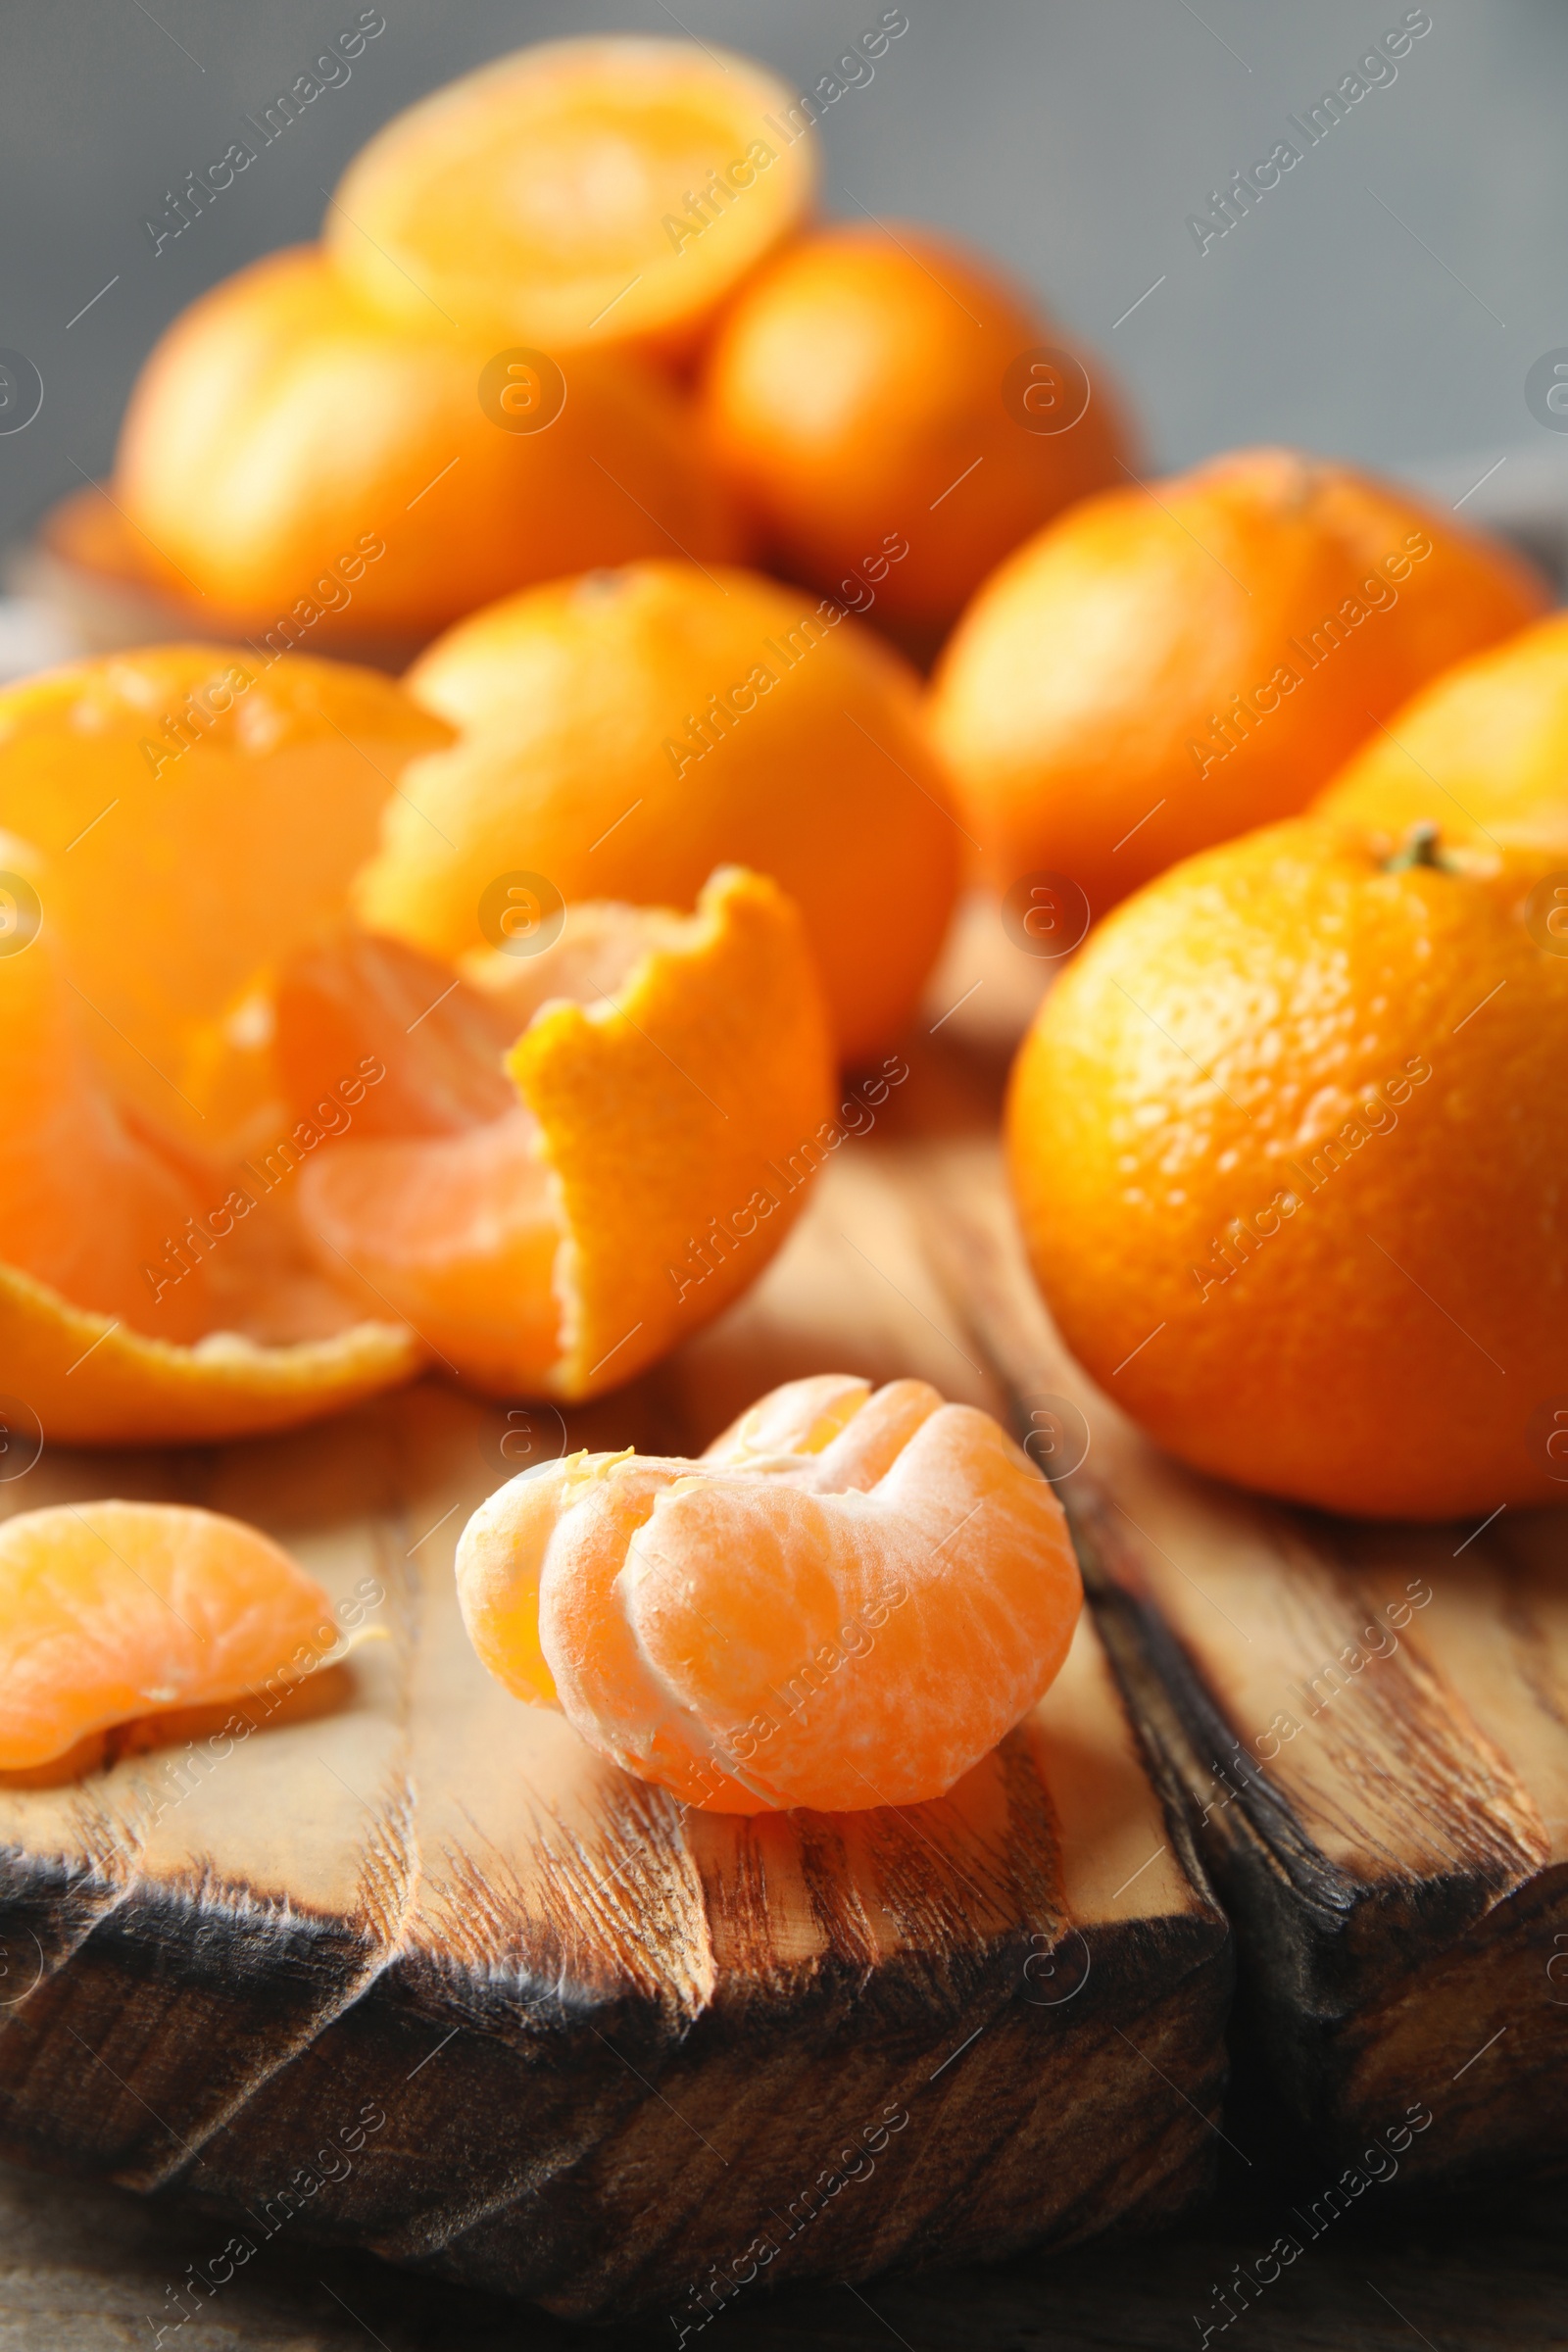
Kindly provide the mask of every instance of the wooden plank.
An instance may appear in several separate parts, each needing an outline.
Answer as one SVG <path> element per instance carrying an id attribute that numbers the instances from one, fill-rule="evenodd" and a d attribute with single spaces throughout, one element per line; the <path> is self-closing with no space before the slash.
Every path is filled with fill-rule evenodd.
<path id="1" fill-rule="evenodd" d="M 1503 1513 L 1483 1529 L 1361 1527 L 1272 1506 L 1190 1474 L 1150 1446 L 1066 1356 L 1025 1274 L 992 1144 L 931 1147 L 920 1178 L 951 1298 L 963 1300 L 975 1348 L 1001 1368 L 1026 1427 L 1031 1413 L 1068 1423 L 1089 1453 L 1061 1485 L 1106 1642 L 1175 1821 L 1185 1822 L 1234 1920 L 1243 1990 L 1240 2020 L 1299 2122 L 1348 2164 L 1415 2110 L 1435 2117 L 1399 2153 L 1404 2179 L 1446 2186 L 1561 2157 L 1568 2122 L 1568 1520 L 1561 1512 Z"/>
<path id="2" fill-rule="evenodd" d="M 12 2156 L 200 2201 L 216 2245 L 330 2237 L 587 2318 L 640 2309 L 693 2328 L 757 2278 L 865 2278 L 893 2263 L 942 2263 L 1164 2223 L 1212 2180 L 1230 1973 L 1229 1934 L 1182 1838 L 1172 1839 L 1087 1620 L 1067 1668 L 1038 1711 L 942 1803 L 846 1817 L 703 1818 L 591 1755 L 563 1721 L 516 1705 L 477 1668 L 456 1613 L 450 1556 L 465 1516 L 504 1474 L 571 1444 L 698 1447 L 741 1404 L 780 1378 L 827 1366 L 930 1376 L 950 1395 L 1004 1401 L 941 1294 L 892 1119 L 828 1168 L 812 1210 L 760 1289 L 663 1373 L 565 1423 L 549 1411 L 506 1415 L 427 1388 L 293 1437 L 169 1456 L 53 1456 L 0 1494 L 11 1509 L 110 1492 L 179 1496 L 248 1516 L 301 1554 L 345 1610 L 368 1607 L 388 1639 L 358 1653 L 336 1708 L 121 1755 L 80 1786 L 0 1789 L 0 1936 L 26 1971 L 0 2016 L 0 2146 Z M 990 1113 L 960 1074 L 929 1070 L 919 1116 L 950 1130 Z"/>

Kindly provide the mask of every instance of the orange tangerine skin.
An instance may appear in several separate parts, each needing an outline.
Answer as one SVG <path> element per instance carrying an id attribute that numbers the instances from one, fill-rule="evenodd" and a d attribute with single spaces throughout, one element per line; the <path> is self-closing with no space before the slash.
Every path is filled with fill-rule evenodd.
<path id="1" fill-rule="evenodd" d="M 1233 452 L 1149 490 L 1132 484 L 1084 502 L 1021 546 L 979 591 L 948 642 L 933 684 L 932 719 L 969 832 L 982 844 L 985 874 L 1002 889 L 1040 870 L 1067 875 L 1085 892 L 1095 917 L 1179 858 L 1302 808 L 1351 752 L 1427 678 L 1534 619 L 1545 602 L 1544 584 L 1521 560 L 1349 468 L 1285 449 Z"/>
<path id="2" fill-rule="evenodd" d="M 142 1336 L 125 1321 L 73 1305 L 60 1292 L 0 1261 L 0 1352 L 10 1393 L 25 1400 L 53 1443 L 71 1445 L 203 1443 L 293 1427 L 336 1412 L 408 1381 L 426 1366 L 427 1354 L 415 1333 L 380 1309 L 376 1320 L 290 1345 L 261 1345 L 231 1333 L 208 1334 L 195 1348 Z"/>
<path id="3" fill-rule="evenodd" d="M 241 1697 L 276 1676 L 297 1681 L 340 1642 L 327 1593 L 283 1551 L 248 1525 L 196 1507 L 111 1500 L 37 1509 L 0 1522 L 0 1771 L 25 1770 L 60 1758 L 92 1734 L 135 1719 Z"/>
<path id="4" fill-rule="evenodd" d="M 1556 612 L 1507 641 L 1442 673 L 1391 718 L 1388 729 L 1371 736 L 1314 802 L 1312 812 L 1332 821 L 1362 824 L 1397 842 L 1418 822 L 1435 822 L 1448 841 L 1538 843 L 1568 855 L 1568 615 Z"/>
<path id="5" fill-rule="evenodd" d="M 512 1105 L 504 1116 L 435 1134 L 424 1117 L 404 1137 L 343 1138 L 301 1171 L 299 1214 L 326 1274 L 355 1270 L 366 1286 L 366 1309 L 402 1314 L 451 1372 L 488 1392 L 582 1397 L 625 1382 L 717 1313 L 761 1270 L 799 1211 L 815 1169 L 844 1137 L 831 1121 L 833 1063 L 826 1010 L 799 914 L 766 878 L 729 867 L 710 876 L 690 918 L 629 907 L 621 913 L 649 936 L 614 994 L 596 990 L 586 1005 L 557 998 L 540 1005 L 503 1059 Z M 415 1031 L 386 1082 L 405 1099 L 428 1075 Z M 459 1078 L 455 1056 L 451 1094 L 473 1098 L 486 1073 L 481 1058 Z"/>
<path id="6" fill-rule="evenodd" d="M 946 778 L 928 744 L 914 673 L 871 632 L 809 595 L 747 573 L 669 562 L 556 583 L 503 603 L 448 634 L 416 666 L 406 681 L 416 700 L 463 731 L 454 750 L 421 762 L 386 814 L 381 849 L 358 885 L 361 921 L 450 959 L 481 947 L 480 898 L 496 878 L 523 868 L 543 874 L 567 901 L 606 898 L 688 907 L 713 866 L 732 860 L 774 877 L 799 906 L 825 981 L 844 1059 L 851 1064 L 884 1051 L 904 1030 L 945 933 L 956 895 L 961 836 L 946 805 Z"/>
<path id="7" fill-rule="evenodd" d="M 962 247 L 903 222 L 895 234 L 867 225 L 835 225 L 794 242 L 750 282 L 724 314 L 703 367 L 702 401 L 713 449 L 782 568 L 882 620 L 940 630 L 1011 548 L 1074 500 L 1126 479 L 1115 460 L 1130 453 L 1117 398 L 1098 361 L 1091 364 L 1090 403 L 1076 423 L 1055 434 L 1033 430 L 1022 375 L 1008 405 L 1008 369 L 1064 337 L 1019 290 Z"/>
<path id="8" fill-rule="evenodd" d="M 82 1306 L 171 1342 L 189 1341 L 208 1326 L 208 1298 L 203 1268 L 158 1299 L 141 1267 L 158 1261 L 199 1201 L 181 1172 L 122 1119 L 84 1045 L 78 1013 L 46 914 L 37 934 L 22 948 L 0 938 L 0 1260 Z M 0 834 L 0 873 L 12 877 L 7 902 L 18 901 L 17 881 L 32 889 L 45 909 L 52 896 L 46 865 L 29 847 Z"/>
<path id="9" fill-rule="evenodd" d="M 802 122 L 786 123 L 793 93 L 752 60 L 681 40 L 623 35 L 538 43 L 464 76 L 393 119 L 352 162 L 326 220 L 325 234 L 344 270 L 390 318 L 422 327 L 436 300 L 453 318 L 499 344 L 538 344 L 555 353 L 635 347 L 669 358 L 685 357 L 720 303 L 811 207 L 818 167 L 817 140 Z"/>
<path id="10" fill-rule="evenodd" d="M 686 401 L 650 368 L 585 352 L 567 361 L 564 406 L 543 430 L 513 430 L 480 402 L 480 375 L 510 336 L 488 339 L 451 328 L 428 304 L 418 318 L 391 323 L 357 300 L 326 254 L 309 246 L 267 257 L 202 297 L 171 326 L 145 366 L 128 407 L 117 460 L 114 495 L 134 527 L 145 575 L 177 598 L 196 594 L 261 631 L 293 618 L 306 644 L 332 632 L 422 639 L 491 599 L 557 574 L 686 547 L 701 561 L 742 552 L 727 500 L 704 461 Z"/>
<path id="11" fill-rule="evenodd" d="M 1301 817 L 1190 858 L 1128 902 L 1092 938 L 1047 998 L 1014 1066 L 1007 1111 L 1008 1158 L 1020 1222 L 1043 1291 L 1066 1344 L 1114 1401 L 1197 1468 L 1286 1498 L 1360 1515 L 1437 1519 L 1562 1498 L 1546 1449 L 1551 1405 L 1567 1393 L 1568 1105 L 1560 1076 L 1568 1025 L 1568 959 L 1542 947 L 1526 922 L 1533 893 L 1557 870 L 1560 850 L 1484 847 L 1447 865 L 1387 870 L 1386 846 L 1362 829 Z"/>
<path id="12" fill-rule="evenodd" d="M 270 665 L 249 646 L 171 645 L 72 664 L 0 690 L 0 825 L 33 842 L 48 860 L 45 917 L 64 959 L 85 1033 L 122 1102 L 203 1156 L 220 1157 L 227 1137 L 210 1080 L 223 1064 L 225 1019 L 276 961 L 342 915 L 350 878 L 374 843 L 380 810 L 410 758 L 447 741 L 448 730 L 380 673 L 294 654 Z"/>
<path id="13" fill-rule="evenodd" d="M 1081 1604 L 1081 1582 L 1059 1503 L 1051 1488 L 988 1414 L 947 1403 L 925 1383 L 902 1380 L 877 1391 L 846 1376 L 822 1376 L 774 1391 L 698 1461 L 582 1453 L 503 1488 L 473 1516 L 459 1544 L 457 1573 L 466 1621 L 483 1663 L 522 1699 L 560 1708 L 599 1752 L 707 1810 L 753 1813 L 802 1806 L 835 1812 L 942 1796 L 1037 1702 L 1064 1659 Z"/>

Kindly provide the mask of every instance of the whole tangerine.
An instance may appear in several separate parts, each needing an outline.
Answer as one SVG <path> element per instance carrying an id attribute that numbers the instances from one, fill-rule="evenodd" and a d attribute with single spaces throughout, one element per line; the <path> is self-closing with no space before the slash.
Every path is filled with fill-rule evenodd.
<path id="1" fill-rule="evenodd" d="M 1455 665 L 1420 691 L 1361 747 L 1313 804 L 1313 811 L 1330 819 L 1371 825 L 1396 841 L 1418 822 L 1435 822 L 1449 840 L 1535 842 L 1568 855 L 1568 615 L 1556 612 L 1504 643 Z"/>
<path id="2" fill-rule="evenodd" d="M 120 569 L 195 610 L 238 615 L 278 651 L 343 634 L 422 641 L 457 617 L 512 590 L 594 564 L 613 564 L 685 546 L 698 561 L 741 553 L 728 501 L 703 455 L 688 403 L 660 373 L 627 358 L 579 352 L 564 359 L 451 325 L 434 310 L 390 322 L 360 298 L 319 247 L 272 254 L 202 296 L 171 325 L 146 363 L 129 402 L 117 458 L 114 496 L 121 522 Z M 94 492 L 62 508 L 51 530 L 58 552 L 92 570 L 117 562 Z"/>
<path id="3" fill-rule="evenodd" d="M 1112 1399 L 1189 1463 L 1267 1494 L 1353 1513 L 1432 1519 L 1561 1497 L 1568 1453 L 1568 1099 L 1560 1080 L 1568 1034 L 1568 959 L 1531 919 L 1555 855 L 1540 849 L 1448 847 L 1425 828 L 1394 854 L 1364 830 L 1302 817 L 1190 858 L 1116 910 L 1047 999 L 1015 1063 L 1006 1117 L 1011 1179 L 1034 1269 L 1066 1342 Z"/>
<path id="4" fill-rule="evenodd" d="M 448 959 L 500 942 L 484 908 L 498 878 L 532 872 L 564 899 L 689 906 L 715 864 L 739 862 L 775 878 L 798 905 L 822 973 L 842 1054 L 849 1062 L 888 1048 L 907 1021 L 945 932 L 956 894 L 960 834 L 947 804 L 945 776 L 928 743 L 916 677 L 889 646 L 828 600 L 742 571 L 670 562 L 595 572 L 510 598 L 447 633 L 407 676 L 414 699 L 460 729 L 451 753 L 420 761 L 385 813 L 381 850 L 360 879 L 359 913 L 366 924 Z"/>
<path id="5" fill-rule="evenodd" d="M 701 392 L 710 444 L 782 568 L 886 622 L 939 632 L 1004 555 L 1073 500 L 1122 478 L 1115 466 L 1127 444 L 1120 403 L 1097 361 L 1092 376 L 1029 295 L 959 245 L 901 222 L 898 229 L 838 225 L 796 241 L 761 270 L 726 310 L 706 362 Z"/>
<path id="6" fill-rule="evenodd" d="M 980 590 L 947 646 L 934 686 L 934 721 L 970 833 L 982 842 L 988 876 L 1003 889 L 1034 869 L 1064 874 L 1081 888 L 1095 916 L 1179 858 L 1302 808 L 1355 746 L 1429 677 L 1534 619 L 1545 600 L 1543 584 L 1521 560 L 1359 472 L 1286 449 L 1233 452 L 1152 489 L 1136 482 L 1086 501 L 1022 546 Z"/>

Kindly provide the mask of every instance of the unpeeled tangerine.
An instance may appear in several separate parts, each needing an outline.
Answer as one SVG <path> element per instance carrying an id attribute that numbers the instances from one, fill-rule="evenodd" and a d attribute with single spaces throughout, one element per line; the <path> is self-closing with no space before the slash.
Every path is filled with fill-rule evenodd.
<path id="1" fill-rule="evenodd" d="M 457 1581 L 467 1629 L 483 1664 L 522 1700 L 562 1710 L 592 1747 L 703 1809 L 751 1814 L 800 1805 L 837 1812 L 942 1796 L 1038 1701 L 1064 1660 L 1080 1607 L 1082 1583 L 1054 1491 L 990 1416 L 909 1379 L 876 1390 L 853 1376 L 823 1375 L 775 1389 L 696 1460 L 581 1453 L 510 1482 L 474 1513 L 458 1544 Z"/>

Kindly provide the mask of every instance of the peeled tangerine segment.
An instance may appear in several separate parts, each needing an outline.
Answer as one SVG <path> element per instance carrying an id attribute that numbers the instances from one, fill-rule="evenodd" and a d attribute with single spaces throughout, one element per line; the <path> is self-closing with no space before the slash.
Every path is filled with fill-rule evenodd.
<path id="1" fill-rule="evenodd" d="M 300 1173 L 298 1212 L 324 1273 L 358 1278 L 368 1309 L 401 1315 L 451 1372 L 490 1393 L 583 1397 L 626 1381 L 725 1306 L 762 1268 L 798 1212 L 831 1128 L 833 1059 L 820 986 L 797 910 L 770 880 L 727 867 L 709 880 L 693 916 L 641 908 L 567 909 L 564 934 L 537 956 L 495 955 L 470 962 L 471 1000 L 449 972 L 450 1002 L 466 1004 L 453 1051 L 454 1090 L 477 1102 L 487 1066 L 486 1020 L 495 1019 L 517 1040 L 504 1058 L 510 1105 L 499 1117 L 400 1136 L 348 1135 L 319 1152 Z M 414 1089 L 418 1076 L 386 1027 L 388 1085 Z M 354 1000 L 359 1022 L 382 1020 L 374 988 Z M 319 993 L 341 1013 L 355 994 L 348 981 Z M 580 952 L 567 945 L 585 914 Z"/>
<path id="2" fill-rule="evenodd" d="M 303 1118 L 369 1065 L 383 1073 L 357 1095 L 352 1125 L 359 1137 L 430 1136 L 460 1133 L 515 1108 L 515 1092 L 503 1068 L 502 1055 L 521 1025 L 436 960 L 399 941 L 345 929 L 311 945 L 285 967 L 273 993 L 273 1064 L 286 1099 Z"/>
<path id="3" fill-rule="evenodd" d="M 462 326 L 559 355 L 572 347 L 684 349 L 726 294 L 808 212 L 818 168 L 810 119 L 785 86 L 746 58 L 674 39 L 613 36 L 560 40 L 525 49 L 457 80 L 391 121 L 352 163 L 325 221 L 325 238 L 342 269 L 385 312 L 427 327 L 433 301 Z"/>
<path id="4" fill-rule="evenodd" d="M 1063 1663 L 1081 1605 L 1081 1582 L 1062 1511 L 1051 1486 L 991 1417 L 913 1380 L 884 1386 L 832 1374 L 776 1389 L 697 1460 L 580 1453 L 504 1486 L 470 1519 L 457 1549 L 458 1588 L 468 1631 L 483 1664 L 521 1699 L 561 1710 L 599 1752 L 707 1810 L 752 1813 L 801 1806 L 837 1812 L 942 1796 L 1032 1708 Z"/>
<path id="5" fill-rule="evenodd" d="M 188 1147 L 210 1156 L 225 1146 L 218 1104 L 225 1059 L 225 1025 L 270 966 L 342 913 L 350 878 L 374 846 L 382 808 L 406 761 L 446 742 L 450 731 L 382 675 L 290 652 L 286 660 L 247 647 L 157 646 L 54 670 L 0 691 L 0 826 L 31 841 L 49 861 L 45 918 L 62 950 L 84 1028 L 120 1098 Z"/>
<path id="6" fill-rule="evenodd" d="M 0 1523 L 0 1771 L 24 1771 L 59 1759 L 95 1733 L 141 1718 L 240 1697 L 280 1677 L 296 1682 L 321 1662 L 340 1642 L 327 1593 L 291 1557 L 250 1526 L 195 1507 L 116 1500 L 36 1509 Z"/>

